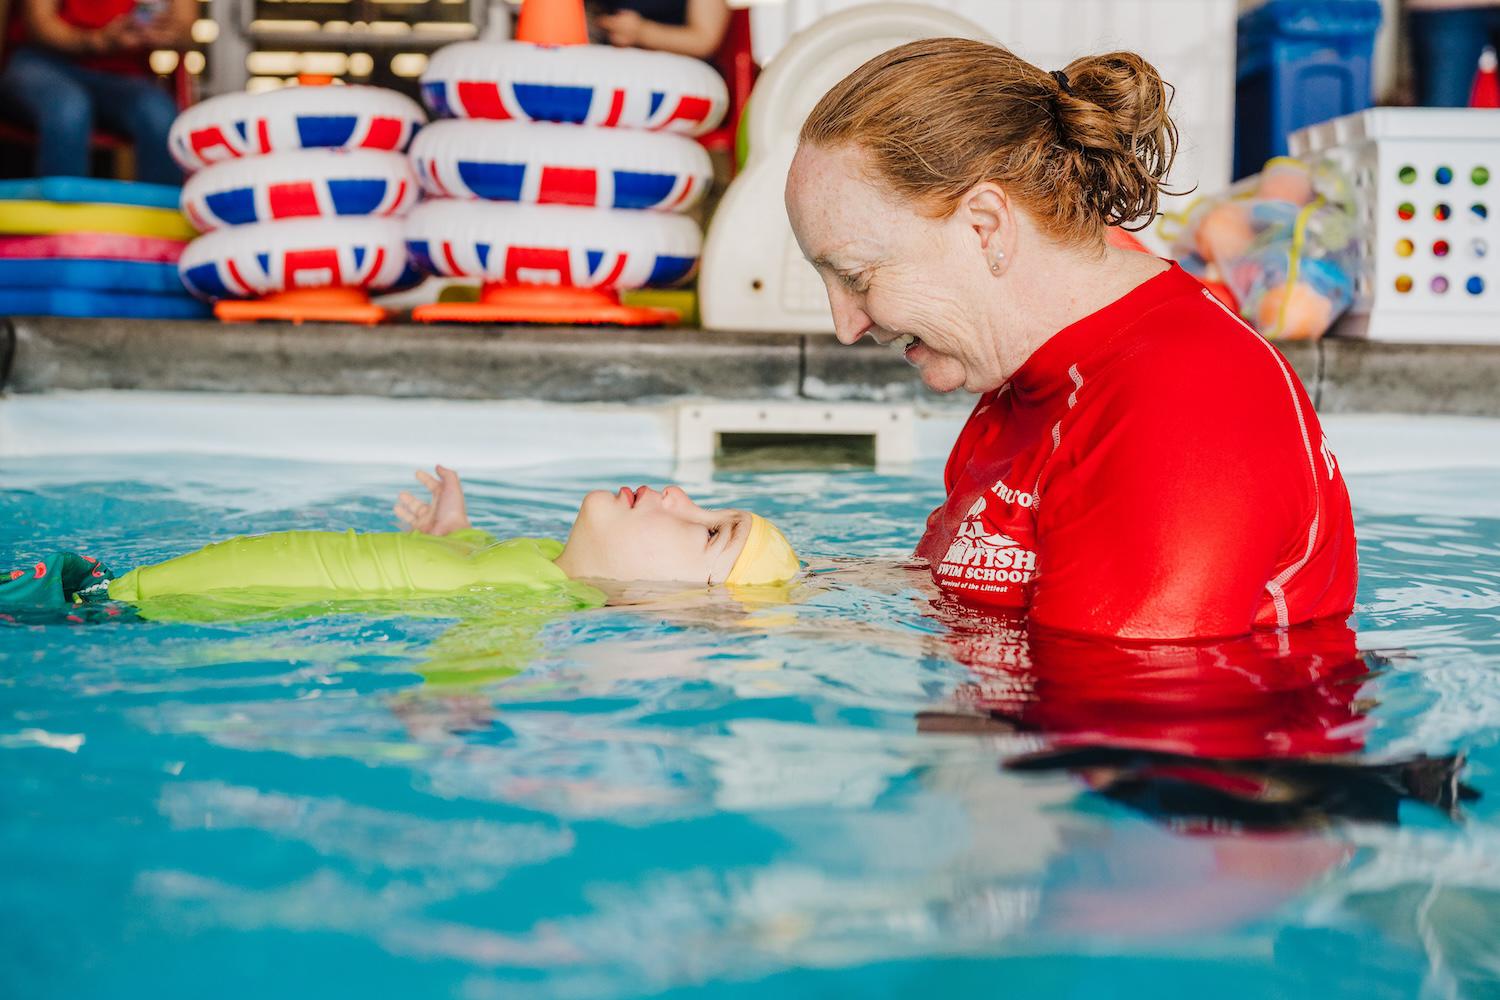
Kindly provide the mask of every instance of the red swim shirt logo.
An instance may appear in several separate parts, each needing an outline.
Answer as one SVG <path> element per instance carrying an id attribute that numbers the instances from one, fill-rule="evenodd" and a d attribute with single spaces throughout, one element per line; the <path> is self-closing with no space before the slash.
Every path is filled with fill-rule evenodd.
<path id="1" fill-rule="evenodd" d="M 1007 506 L 1018 504 L 1027 508 L 1033 508 L 1035 497 L 1011 489 L 1001 482 L 976 498 L 939 565 L 937 575 L 940 584 L 956 589 L 982 591 L 1008 591 L 1011 584 L 1023 584 L 1029 581 L 1036 569 L 1036 553 L 1006 532 L 996 514 Z"/>

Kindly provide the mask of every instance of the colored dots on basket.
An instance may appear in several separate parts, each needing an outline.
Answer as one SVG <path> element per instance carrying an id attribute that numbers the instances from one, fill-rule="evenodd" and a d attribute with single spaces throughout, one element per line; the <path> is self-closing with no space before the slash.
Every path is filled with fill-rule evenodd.
<path id="1" fill-rule="evenodd" d="M 1401 183 L 1409 185 L 1415 183 L 1418 176 L 1418 172 L 1414 166 L 1407 165 L 1402 167 L 1398 172 L 1398 178 Z"/>
<path id="2" fill-rule="evenodd" d="M 1490 173 L 1487 167 L 1481 165 L 1473 168 L 1470 175 L 1473 186 L 1484 186 L 1490 178 Z"/>
<path id="3" fill-rule="evenodd" d="M 1453 172 L 1449 166 L 1440 166 L 1435 171 L 1434 178 L 1437 184 L 1442 185 L 1446 185 L 1450 184 L 1453 178 Z"/>
<path id="4" fill-rule="evenodd" d="M 1438 203 L 1433 210 L 1433 215 L 1435 220 L 1441 222 L 1447 221 L 1451 216 L 1451 206 L 1446 203 Z"/>
<path id="5" fill-rule="evenodd" d="M 1395 280 L 1395 288 L 1398 293 L 1405 294 L 1411 291 L 1413 284 L 1413 279 L 1408 275 L 1403 274 L 1398 276 Z"/>
<path id="6" fill-rule="evenodd" d="M 1433 243 L 1432 250 L 1435 257 L 1446 257 L 1450 251 L 1450 244 L 1445 240 L 1438 240 Z"/>
<path id="7" fill-rule="evenodd" d="M 1488 249 L 1488 245 L 1486 240 L 1482 238 L 1474 238 L 1470 244 L 1470 248 L 1472 255 L 1476 258 L 1483 258 L 1487 255 Z"/>
<path id="8" fill-rule="evenodd" d="M 1432 278 L 1430 285 L 1431 291 L 1435 294 L 1445 294 L 1449 288 L 1449 281 L 1445 276 L 1437 275 Z"/>
<path id="9" fill-rule="evenodd" d="M 1483 293 L 1485 288 L 1484 280 L 1480 276 L 1476 275 L 1470 277 L 1466 283 L 1465 287 L 1469 294 L 1477 296 Z"/>
<path id="10" fill-rule="evenodd" d="M 1471 206 L 1470 213 L 1471 211 L 1472 221 L 1483 221 L 1487 219 L 1488 213 L 1487 206 L 1483 203 L 1476 203 Z"/>
<path id="11" fill-rule="evenodd" d="M 1412 240 L 1404 238 L 1397 241 L 1395 248 L 1396 254 L 1401 257 L 1409 257 L 1414 253 L 1415 245 Z"/>
<path id="12" fill-rule="evenodd" d="M 1399 205 L 1397 210 L 1399 218 L 1403 221 L 1410 221 L 1415 217 L 1416 209 L 1414 205 L 1410 202 L 1404 202 Z"/>

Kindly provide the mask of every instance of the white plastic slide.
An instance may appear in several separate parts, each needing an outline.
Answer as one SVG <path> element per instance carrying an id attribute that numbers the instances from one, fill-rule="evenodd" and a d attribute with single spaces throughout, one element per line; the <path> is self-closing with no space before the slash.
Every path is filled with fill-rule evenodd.
<path id="1" fill-rule="evenodd" d="M 870 4 L 830 15 L 792 38 L 760 76 L 746 112 L 749 152 L 744 168 L 729 187 L 712 220 L 704 245 L 698 301 L 705 329 L 831 333 L 833 328 L 829 305 L 819 276 L 801 256 L 785 213 L 782 193 L 801 125 L 819 98 L 848 73 L 881 51 L 921 38 L 953 36 L 990 40 L 978 26 L 949 12 L 911 4 Z"/>

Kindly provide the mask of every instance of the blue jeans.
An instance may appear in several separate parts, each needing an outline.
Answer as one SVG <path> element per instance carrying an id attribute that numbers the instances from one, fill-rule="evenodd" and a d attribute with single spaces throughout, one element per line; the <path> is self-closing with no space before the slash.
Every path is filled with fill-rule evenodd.
<path id="1" fill-rule="evenodd" d="M 0 100 L 35 126 L 38 139 L 36 171 L 39 176 L 89 176 L 89 142 L 96 122 L 130 137 L 134 144 L 137 180 L 155 183 L 182 184 L 182 173 L 168 153 L 167 135 L 178 110 L 174 101 L 152 78 L 109 73 L 81 67 L 65 56 L 38 47 L 22 46 L 14 50 L 0 75 Z"/>
<path id="2" fill-rule="evenodd" d="M 1409 23 L 1417 86 L 1417 104 L 1427 107 L 1466 107 L 1483 47 L 1500 39 L 1500 5 L 1448 10 L 1412 11 Z"/>

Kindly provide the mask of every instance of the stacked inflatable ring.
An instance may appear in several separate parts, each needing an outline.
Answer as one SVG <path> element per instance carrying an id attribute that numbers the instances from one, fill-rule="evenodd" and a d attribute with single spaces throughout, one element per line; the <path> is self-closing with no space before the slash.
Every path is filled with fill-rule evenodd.
<path id="1" fill-rule="evenodd" d="M 182 191 L 181 210 L 202 234 L 185 249 L 179 264 L 184 283 L 199 296 L 218 301 L 217 314 L 224 319 L 336 319 L 376 323 L 385 311 L 368 303 L 368 294 L 412 283 L 418 278 L 408 267 L 401 219 L 418 200 L 420 188 L 403 152 L 426 118 L 419 105 L 399 93 L 366 86 L 298 86 L 261 94 L 229 94 L 207 100 L 185 111 L 174 124 L 168 141 L 175 159 L 191 174 Z"/>
<path id="2" fill-rule="evenodd" d="M 608 46 L 540 45 L 523 42 L 467 42 L 450 45 L 436 52 L 421 80 L 423 96 L 430 109 L 438 116 L 475 119 L 559 122 L 584 126 L 673 132 L 696 137 L 714 129 L 728 109 L 727 87 L 717 71 L 701 60 L 660 52 Z"/>
<path id="3" fill-rule="evenodd" d="M 421 81 L 425 101 L 439 117 L 415 139 L 409 156 L 427 199 L 407 218 L 408 249 L 416 265 L 429 273 L 484 281 L 483 302 L 418 307 L 415 318 L 565 322 L 657 323 L 676 319 L 669 312 L 620 306 L 618 291 L 677 284 L 691 277 L 702 249 L 698 225 L 682 215 L 698 204 L 712 180 L 709 154 L 692 138 L 716 127 L 728 107 L 727 88 L 715 69 L 698 60 L 665 53 L 583 44 L 515 42 L 459 42 L 435 53 Z"/>

